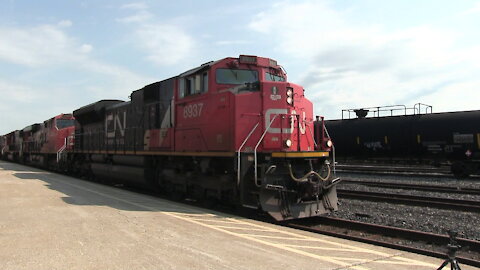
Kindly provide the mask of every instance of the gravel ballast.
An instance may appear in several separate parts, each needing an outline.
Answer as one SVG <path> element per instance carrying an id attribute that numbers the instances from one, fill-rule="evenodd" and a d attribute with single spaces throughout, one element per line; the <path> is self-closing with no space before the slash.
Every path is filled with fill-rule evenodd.
<path id="1" fill-rule="evenodd" d="M 446 210 L 435 208 L 397 204 L 391 204 L 384 202 L 374 202 L 352 199 L 340 199 L 339 211 L 334 214 L 336 217 L 353 220 L 414 230 L 418 230 L 440 234 L 447 234 L 447 230 L 454 230 L 459 233 L 459 237 L 471 239 L 480 241 L 480 213 Z M 480 188 L 480 182 L 468 180 L 463 181 L 452 179 L 432 179 L 420 177 L 388 176 L 378 176 L 347 174 L 338 174 L 339 177 L 351 179 L 376 180 L 386 182 L 396 182 L 418 184 L 436 184 L 444 186 L 457 186 L 475 188 Z M 464 195 L 410 190 L 388 189 L 352 184 L 339 184 L 338 188 L 351 190 L 368 191 L 417 195 L 474 200 L 480 201 L 480 196 L 470 195 Z"/>

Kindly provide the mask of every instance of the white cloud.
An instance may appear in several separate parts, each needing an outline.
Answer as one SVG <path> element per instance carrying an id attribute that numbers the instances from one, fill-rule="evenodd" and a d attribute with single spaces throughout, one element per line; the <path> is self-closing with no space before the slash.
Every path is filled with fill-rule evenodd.
<path id="1" fill-rule="evenodd" d="M 60 27 L 66 27 L 64 28 L 72 26 L 72 22 L 69 20 L 63 20 L 59 22 L 58 25 Z"/>
<path id="2" fill-rule="evenodd" d="M 36 115 L 42 112 L 33 112 L 31 109 L 35 107 L 35 102 L 37 102 L 43 98 L 34 88 L 26 85 L 22 85 L 11 81 L 0 78 L 0 124 L 0 135 L 3 135 L 11 131 L 25 127 L 31 122 L 32 115 Z M 40 119 L 36 119 L 35 121 L 40 121 Z"/>
<path id="3" fill-rule="evenodd" d="M 160 66 L 177 64 L 181 61 L 186 59 L 190 56 L 195 44 L 194 40 L 183 28 L 178 25 L 160 22 L 147 10 L 148 6 L 143 3 L 131 3 L 120 8 L 134 10 L 135 14 L 122 18 L 116 20 L 134 27 L 134 44 L 144 50 L 147 55 L 147 59 Z"/>
<path id="4" fill-rule="evenodd" d="M 125 23 L 138 23 L 145 22 L 153 18 L 153 15 L 149 12 L 145 10 L 139 10 L 135 13 L 129 16 L 123 18 L 117 19 L 117 21 Z"/>
<path id="5" fill-rule="evenodd" d="M 480 2 L 476 2 L 471 8 L 461 13 L 460 15 L 470 15 L 479 14 L 480 12 Z"/>
<path id="6" fill-rule="evenodd" d="M 0 128 L 5 132 L 17 128 L 21 128 L 20 124 L 30 124 L 34 121 L 42 121 L 61 112 L 69 112 L 89 102 L 107 98 L 117 98 L 126 100 L 131 91 L 153 81 L 154 79 L 139 75 L 126 68 L 94 59 L 89 53 L 94 48 L 91 44 L 79 43 L 77 39 L 68 35 L 59 25 L 41 25 L 41 26 L 17 28 L 0 27 L 0 35 L 3 39 L 0 43 L 0 61 L 9 65 L 18 65 L 21 72 L 15 77 L 8 81 L 0 79 L 0 105 L 1 123 Z M 66 75 L 72 77 L 74 81 L 62 79 L 51 79 L 64 75 L 64 69 L 71 73 Z M 94 92 L 85 92 L 92 88 L 92 83 L 96 87 Z M 9 118 L 15 112 L 15 122 Z M 34 117 L 31 113 L 40 110 Z M 21 81 L 21 85 L 14 81 Z"/>
<path id="7" fill-rule="evenodd" d="M 447 111 L 479 110 L 478 102 L 480 95 L 478 91 L 480 83 L 480 77 L 475 80 L 471 80 L 466 82 L 462 82 L 454 83 L 443 88 L 441 90 L 425 96 L 421 98 L 427 103 L 433 105 L 434 112 Z"/>
<path id="8" fill-rule="evenodd" d="M 0 44 L 0 60 L 26 66 L 33 68 L 44 67 L 52 67 L 65 66 L 75 68 L 81 68 L 88 71 L 111 76 L 111 78 L 125 80 L 134 83 L 149 81 L 144 77 L 137 75 L 122 67 L 98 61 L 88 56 L 88 53 L 92 51 L 93 46 L 89 44 L 78 44 L 75 39 L 69 36 L 56 26 L 47 25 L 28 28 L 0 28 L 0 34 L 3 38 Z"/>
<path id="9" fill-rule="evenodd" d="M 148 8 L 148 6 L 143 2 L 134 2 L 136 3 L 131 3 L 122 5 L 121 8 L 122 9 L 127 9 L 140 10 L 144 10 Z"/>
<path id="10" fill-rule="evenodd" d="M 477 83 L 475 71 L 478 66 L 474 59 L 479 57 L 474 48 L 456 49 L 459 33 L 446 29 L 440 29 L 430 25 L 420 25 L 408 28 L 392 30 L 380 25 L 370 24 L 356 24 L 349 19 L 349 13 L 335 10 L 324 2 L 314 1 L 306 1 L 301 3 L 293 2 L 282 2 L 275 5 L 266 12 L 260 13 L 253 17 L 249 25 L 250 29 L 258 32 L 275 45 L 272 49 L 293 59 L 301 65 L 302 73 L 298 75 L 297 81 L 307 88 L 309 95 L 317 105 L 318 111 L 336 119 L 340 115 L 341 109 L 385 105 L 402 104 L 411 105 L 418 102 L 427 103 L 423 99 L 427 97 L 435 97 L 439 100 L 427 99 L 434 103 L 446 105 L 442 98 L 452 98 L 446 89 L 463 82 L 469 85 Z M 472 94 L 478 101 L 480 94 Z"/>
<path id="11" fill-rule="evenodd" d="M 123 18 L 117 19 L 118 22 L 129 23 L 139 23 L 146 22 L 153 18 L 153 14 L 148 11 L 148 7 L 145 3 L 141 2 L 135 2 L 137 3 L 132 3 L 126 4 L 121 6 L 120 9 L 123 9 L 135 11 L 136 12 L 131 15 Z"/>
<path id="12" fill-rule="evenodd" d="M 17 64 L 24 65 L 31 67 L 36 67 L 49 64 L 69 61 L 73 55 L 65 54 L 73 45 L 73 41 L 63 32 L 57 26 L 47 25 L 28 28 L 12 28 L 0 27 L 0 36 L 2 36 L 2 41 L 0 44 L 0 59 Z"/>
<path id="13" fill-rule="evenodd" d="M 92 51 L 93 47 L 92 45 L 88 44 L 83 44 L 82 46 L 81 44 L 80 51 L 83 53 L 88 53 Z"/>
<path id="14" fill-rule="evenodd" d="M 223 40 L 215 42 L 215 44 L 222 46 L 240 45 L 245 44 L 249 44 L 252 42 L 245 40 Z"/>
<path id="15" fill-rule="evenodd" d="M 39 97 L 37 93 L 30 87 L 7 81 L 0 79 L 0 87 L 1 105 L 0 107 L 8 106 L 8 104 L 17 103 L 31 103 Z"/>
<path id="16" fill-rule="evenodd" d="M 172 65 L 179 62 L 187 56 L 193 48 L 193 39 L 179 28 L 173 25 L 151 24 L 153 25 L 147 24 L 140 26 L 136 31 L 136 35 L 139 39 L 139 43 L 141 47 L 146 49 L 148 53 L 148 59 L 159 65 Z"/>

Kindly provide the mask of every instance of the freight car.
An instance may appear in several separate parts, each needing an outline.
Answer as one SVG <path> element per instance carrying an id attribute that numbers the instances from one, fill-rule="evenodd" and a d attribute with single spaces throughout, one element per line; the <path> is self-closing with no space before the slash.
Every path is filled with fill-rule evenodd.
<path id="1" fill-rule="evenodd" d="M 249 208 L 260 209 L 278 220 L 316 216 L 337 210 L 336 184 L 340 181 L 331 174 L 329 159 L 332 144 L 323 125 L 314 124 L 313 105 L 305 96 L 305 91 L 301 86 L 288 82 L 286 74 L 274 59 L 242 55 L 237 58 L 227 58 L 207 63 L 171 78 L 148 85 L 132 93 L 129 101 L 113 100 L 102 100 L 80 108 L 74 111 L 75 125 L 74 139 L 64 138 L 64 150 L 57 161 L 61 169 L 79 175 L 162 191 L 176 198 L 186 197 L 209 201 L 213 200 Z M 66 149 L 70 141 L 75 144 L 71 149 Z"/>
<path id="2" fill-rule="evenodd" d="M 342 113 L 355 113 L 358 118 L 326 121 L 326 125 L 332 136 L 335 146 L 337 160 L 341 162 L 348 162 L 361 160 L 379 162 L 400 161 L 414 163 L 429 163 L 433 165 L 448 164 L 456 177 L 466 177 L 479 171 L 480 165 L 480 115 L 480 111 L 466 111 L 442 113 L 431 113 L 431 106 L 424 111 L 420 109 L 422 104 L 418 104 L 410 111 L 404 106 L 391 106 L 344 110 Z M 399 109 L 403 111 L 402 115 L 382 116 L 386 111 L 390 114 Z"/>

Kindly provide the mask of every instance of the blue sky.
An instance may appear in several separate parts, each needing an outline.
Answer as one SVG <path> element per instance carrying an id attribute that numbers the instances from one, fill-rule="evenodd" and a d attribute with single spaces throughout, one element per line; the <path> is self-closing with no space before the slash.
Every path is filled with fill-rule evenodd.
<path id="1" fill-rule="evenodd" d="M 315 107 L 315 113 L 332 120 L 341 117 L 341 109 L 386 105 L 425 103 L 433 106 L 434 112 L 480 109 L 480 1 L 407 1 L 403 0 L 325 1 L 188 1 L 62 1 L 58 0 L 30 1 L 0 0 L 0 135 L 45 120 L 60 113 L 68 113 L 84 105 L 103 99 L 127 99 L 131 92 L 147 84 L 173 76 L 208 61 L 241 54 L 253 54 L 275 59 L 287 70 L 289 81 L 303 85 Z"/>

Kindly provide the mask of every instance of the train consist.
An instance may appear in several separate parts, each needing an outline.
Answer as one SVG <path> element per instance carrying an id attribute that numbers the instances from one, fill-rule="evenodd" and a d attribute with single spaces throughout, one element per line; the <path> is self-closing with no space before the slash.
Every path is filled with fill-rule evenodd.
<path id="1" fill-rule="evenodd" d="M 468 111 L 441 113 L 431 113 L 431 106 L 425 107 L 425 111 L 420 110 L 423 104 L 418 104 L 409 112 L 405 106 L 400 107 L 394 106 L 345 110 L 341 113 L 355 113 L 358 118 L 324 121 L 335 144 L 336 159 L 342 162 L 361 161 L 392 162 L 429 163 L 433 165 L 448 164 L 456 177 L 466 177 L 479 171 L 480 165 L 480 111 Z M 380 116 L 386 112 L 391 113 L 400 108 L 403 115 L 387 116 Z M 368 117 L 369 113 L 373 117 Z"/>
<path id="2" fill-rule="evenodd" d="M 337 210 L 336 186 L 340 179 L 334 179 L 330 169 L 329 159 L 332 143 L 327 135 L 322 118 L 314 119 L 312 103 L 305 97 L 305 91 L 301 86 L 288 82 L 286 74 L 276 61 L 268 58 L 242 55 L 237 58 L 227 58 L 207 63 L 171 78 L 148 85 L 131 93 L 130 101 L 112 100 L 102 100 L 75 110 L 72 115 L 60 115 L 49 120 L 3 136 L 0 140 L 1 155 L 4 159 L 51 168 L 97 179 L 103 179 L 164 192 L 178 198 L 186 196 L 201 200 L 214 200 L 250 208 L 261 209 L 276 219 L 281 220 L 316 216 Z"/>
<path id="3" fill-rule="evenodd" d="M 73 144 L 73 139 L 72 135 L 74 131 L 74 119 L 72 114 L 61 114 L 43 122 L 28 126 L 21 130 L 17 130 L 0 137 L 0 153 L 2 158 L 22 163 L 34 165 L 47 168 L 60 169 L 60 155 L 66 151 L 72 150 Z"/>

